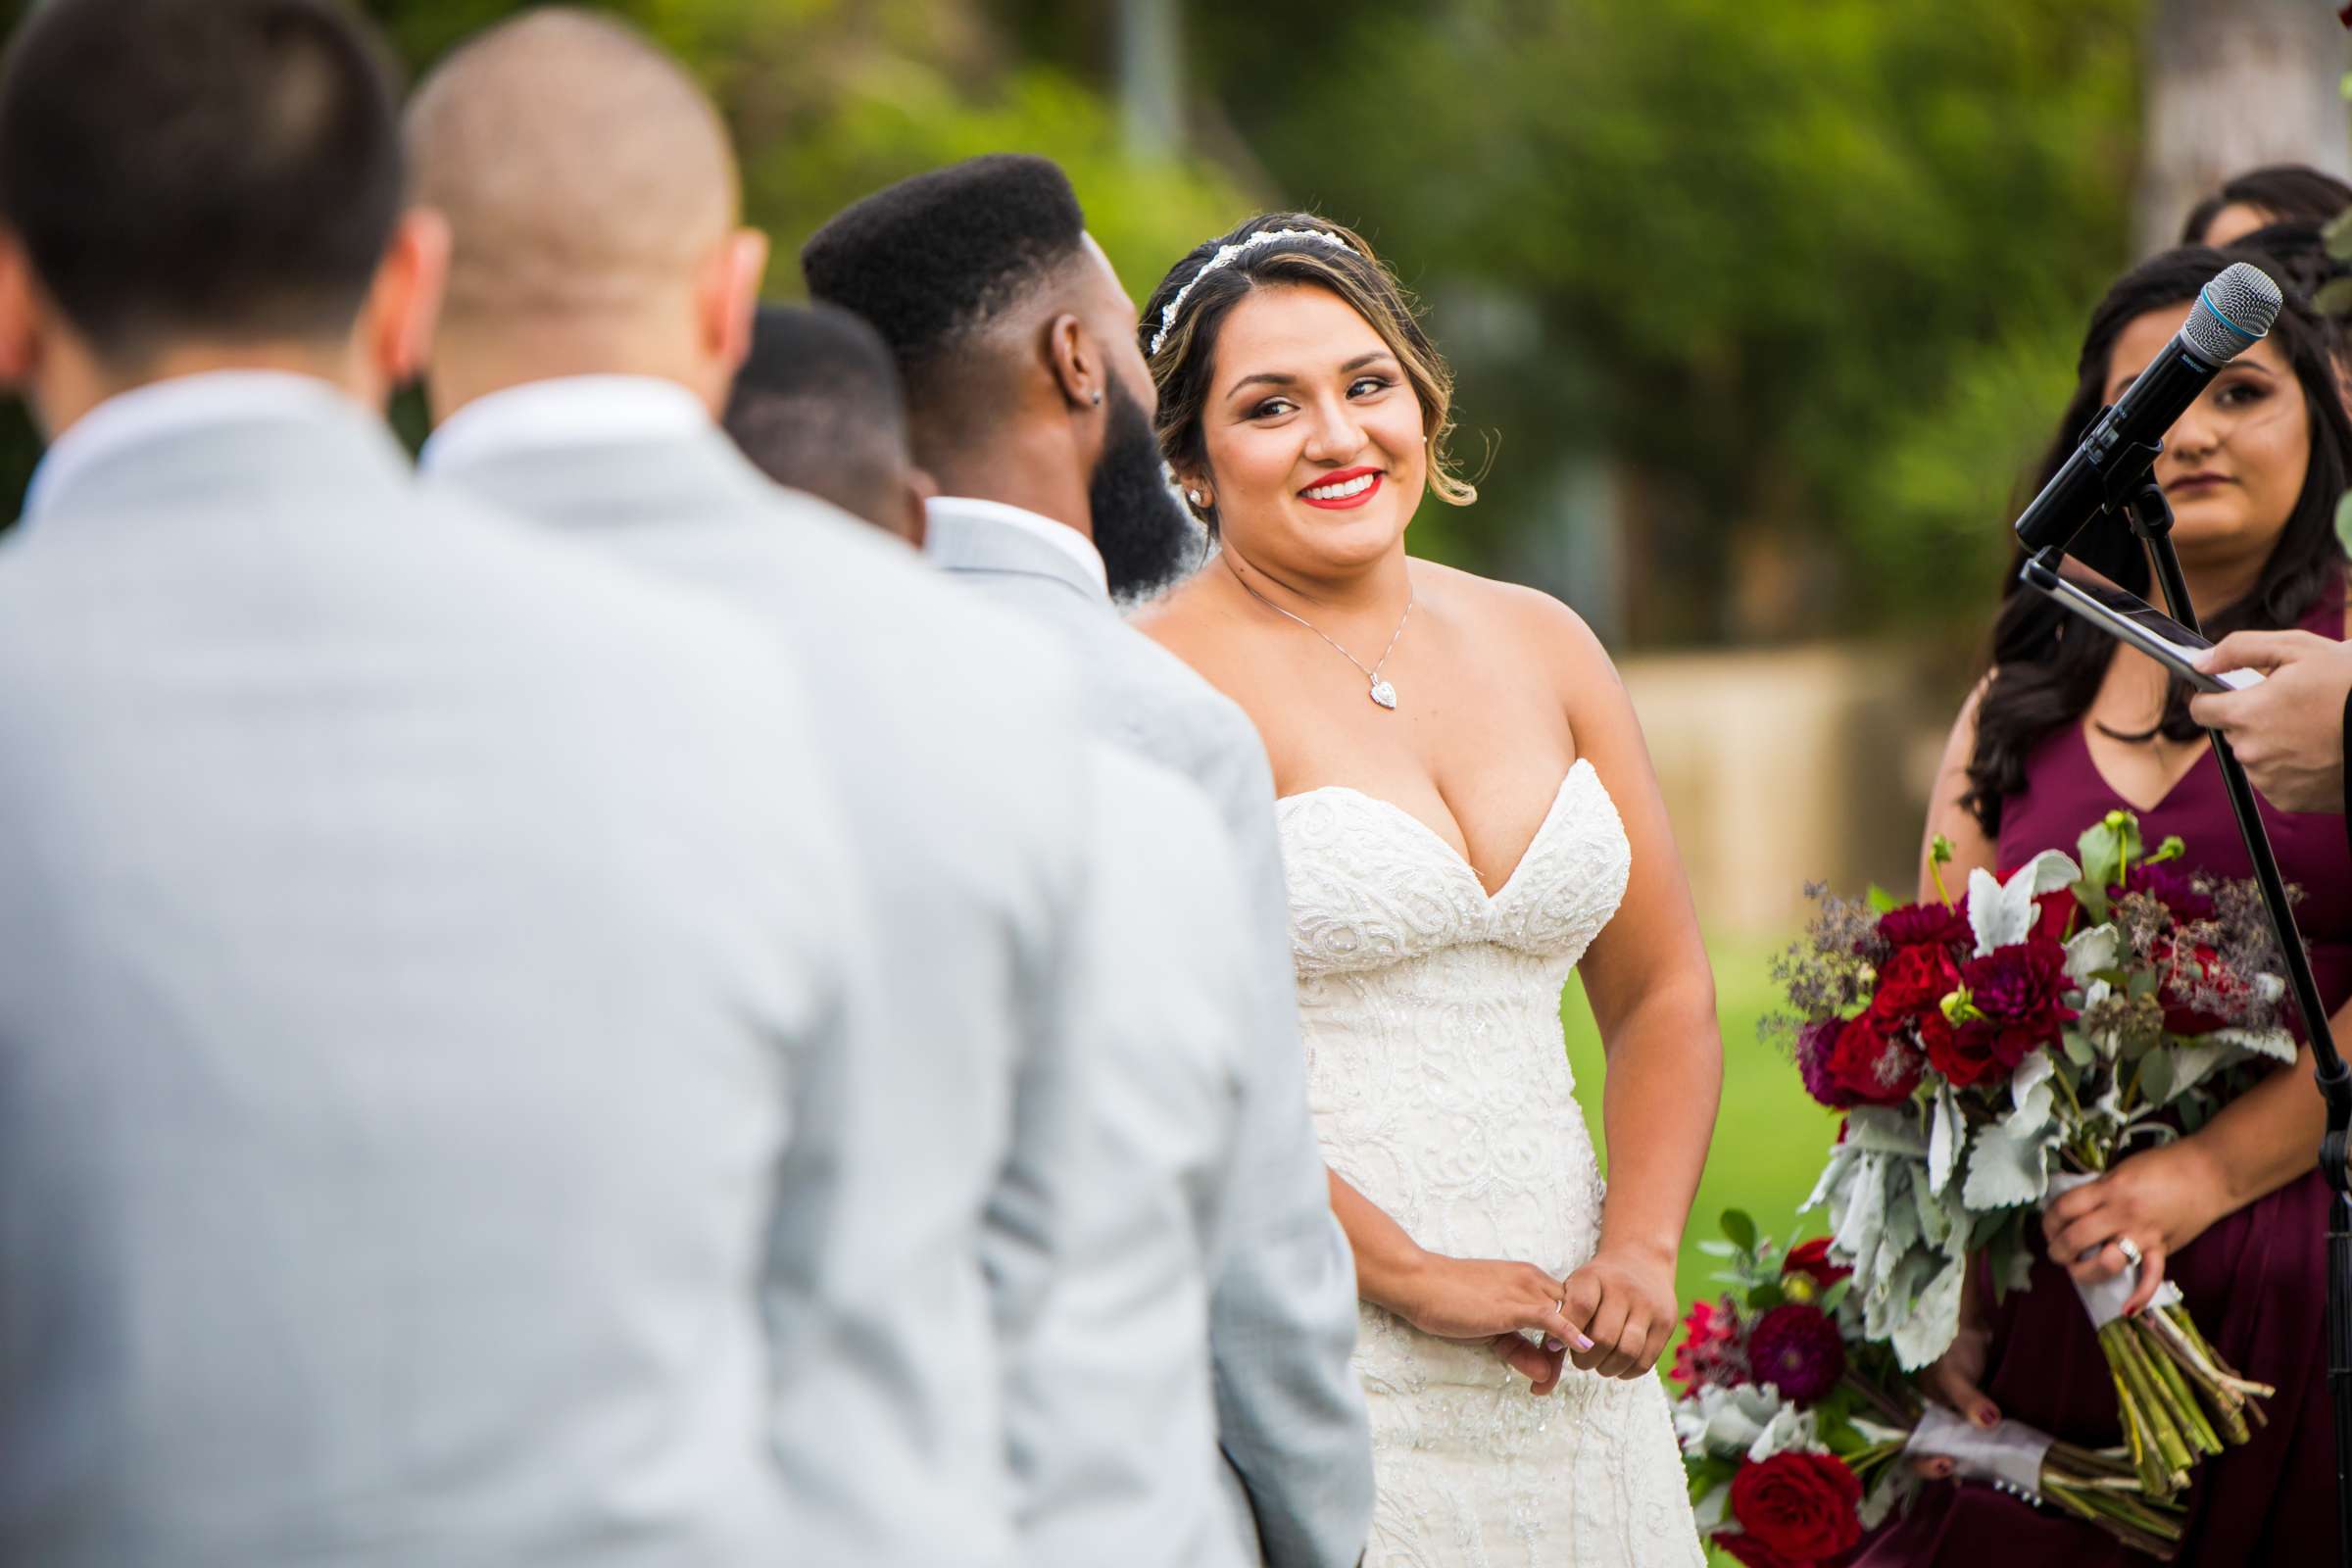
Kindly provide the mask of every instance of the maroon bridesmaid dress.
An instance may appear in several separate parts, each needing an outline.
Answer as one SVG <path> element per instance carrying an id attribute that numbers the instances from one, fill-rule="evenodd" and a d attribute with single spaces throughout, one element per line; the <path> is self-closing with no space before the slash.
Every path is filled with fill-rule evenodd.
<path id="1" fill-rule="evenodd" d="M 2188 1494 L 2186 1531 L 2177 1561 L 2202 1568 L 2317 1564 L 2334 1560 L 2334 1459 L 2324 1345 L 2326 1187 L 2316 1169 L 2220 1221 L 2168 1261 L 2168 1273 L 2218 1348 L 2246 1375 L 2278 1387 L 2268 1428 L 2200 1467 Z M 2045 1256 L 2035 1260 L 2032 1288 L 1989 1309 L 1994 1330 L 1985 1392 L 2004 1414 L 2078 1444 L 2104 1447 L 2121 1442 L 2111 1376 L 2068 1277 Z M 1935 1564 L 2014 1568 L 2130 1568 L 2150 1562 L 2086 1524 L 1976 1484 L 1929 1484 L 1911 1511 L 1859 1552 L 1855 1568 Z M 2264 806 L 2264 819 L 2286 880 L 2304 892 L 2296 916 L 2311 950 L 2320 992 L 2331 1013 L 2352 997 L 2352 853 L 2344 821 L 2331 813 L 2280 813 Z M 2003 802 L 1998 861 L 2010 868 L 2052 847 L 2072 854 L 2080 831 L 2125 802 L 2098 771 L 2080 721 L 2046 737 L 2028 759 L 2026 787 Z M 2146 844 L 2177 834 L 2189 846 L 2184 863 L 2230 879 L 2253 875 L 2215 760 L 2208 754 L 2152 809 L 2136 810 Z M 2300 623 L 2307 631 L 2344 637 L 2344 595 L 2339 585 Z"/>

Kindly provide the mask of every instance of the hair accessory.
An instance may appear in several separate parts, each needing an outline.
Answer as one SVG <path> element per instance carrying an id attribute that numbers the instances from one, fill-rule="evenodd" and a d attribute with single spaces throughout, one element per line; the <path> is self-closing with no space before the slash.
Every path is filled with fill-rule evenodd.
<path id="1" fill-rule="evenodd" d="M 1170 300 L 1161 313 L 1159 325 L 1150 344 L 1149 353 L 1155 356 L 1161 349 L 1185 301 L 1202 279 L 1250 251 L 1272 244 L 1296 240 L 1322 244 L 1337 249 L 1352 251 L 1353 247 L 1338 235 L 1319 229 L 1285 228 L 1255 231 L 1240 240 L 1220 247 Z"/>

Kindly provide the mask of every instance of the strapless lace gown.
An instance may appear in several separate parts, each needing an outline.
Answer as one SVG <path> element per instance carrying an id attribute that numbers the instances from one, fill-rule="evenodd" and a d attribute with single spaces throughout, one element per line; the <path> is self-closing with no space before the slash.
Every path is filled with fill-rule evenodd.
<path id="1" fill-rule="evenodd" d="M 1594 769 L 1579 760 L 1509 881 L 1490 898 L 1472 868 L 1426 825 L 1393 805 L 1338 785 L 1286 798 L 1280 808 L 1313 1115 L 1330 1164 L 1433 1251 L 1531 1262 L 1562 1278 L 1590 1258 L 1596 1245 L 1603 1189 L 1563 1045 L 1558 1004 L 1571 968 L 1620 906 L 1631 858 L 1619 814 Z M 1431 1338 L 1366 1302 L 1355 1362 L 1370 1400 L 1378 1493 L 1369 1561 L 1373 1568 L 1664 1568 L 1702 1562 L 1663 1388 L 1654 1376 L 1628 1382 L 1570 1371 L 1557 1393 L 1541 1400 L 1488 1349 Z"/>

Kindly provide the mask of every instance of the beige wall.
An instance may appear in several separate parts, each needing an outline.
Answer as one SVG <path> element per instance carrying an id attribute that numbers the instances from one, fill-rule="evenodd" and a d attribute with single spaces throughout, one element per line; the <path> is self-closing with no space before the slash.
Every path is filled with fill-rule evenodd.
<path id="1" fill-rule="evenodd" d="M 1823 879 L 1839 892 L 1858 893 L 1874 879 L 1902 898 L 1910 895 L 1926 795 L 1948 717 L 1930 694 L 1939 683 L 1911 657 L 1869 646 L 1819 645 L 1794 649 L 1635 658 L 1620 666 L 1646 735 L 1702 920 L 1712 931 L 1788 933 L 1803 917 L 1802 884 Z"/>

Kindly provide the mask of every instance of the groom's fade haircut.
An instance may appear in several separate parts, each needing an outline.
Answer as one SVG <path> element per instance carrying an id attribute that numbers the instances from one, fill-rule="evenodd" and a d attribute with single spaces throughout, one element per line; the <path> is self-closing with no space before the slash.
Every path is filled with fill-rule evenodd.
<path id="1" fill-rule="evenodd" d="M 911 465 L 906 418 L 899 372 L 886 344 L 867 322 L 836 307 L 767 305 L 758 313 L 749 357 L 736 377 L 723 426 L 752 463 L 778 483 L 821 497 L 867 520 L 891 527 L 891 514 L 904 497 Z"/>
<path id="2" fill-rule="evenodd" d="M 494 333 L 509 325 L 552 322 L 564 329 L 609 328 L 648 302 L 674 294 L 738 220 L 741 184 L 731 141 L 714 105 L 687 71 L 650 39 L 613 17 L 555 5 L 522 13 L 461 45 L 424 78 L 407 110 L 405 132 L 417 201 L 448 219 L 453 243 L 443 319 L 454 328 Z"/>
<path id="3" fill-rule="evenodd" d="M 0 223 L 17 238 L 47 294 L 103 362 L 133 369 L 174 342 L 314 341 L 348 333 L 383 260 L 400 216 L 404 185 L 394 77 L 374 37 L 337 0 L 51 0 L 30 10 L 0 67 Z"/>
<path id="4" fill-rule="evenodd" d="M 1084 214 L 1066 174 L 1052 161 L 1031 155 L 985 155 L 898 182 L 841 211 L 810 237 L 800 255 L 810 297 L 860 316 L 878 331 L 897 360 L 917 432 L 918 458 L 931 440 L 956 438 L 992 406 L 969 379 L 990 351 L 989 330 L 1080 258 L 1085 232 Z"/>

